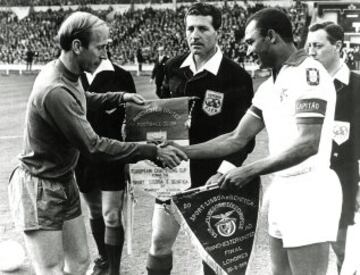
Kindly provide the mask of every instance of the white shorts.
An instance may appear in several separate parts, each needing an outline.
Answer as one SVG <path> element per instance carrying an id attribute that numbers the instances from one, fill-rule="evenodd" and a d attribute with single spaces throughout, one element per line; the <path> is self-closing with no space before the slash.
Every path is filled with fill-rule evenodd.
<path id="1" fill-rule="evenodd" d="M 342 206 L 342 191 L 340 182 L 335 172 L 329 169 L 324 171 L 313 171 L 300 175 L 288 177 L 275 176 L 269 189 L 269 210 L 268 214 L 269 226 L 269 235 L 275 238 L 282 239 L 284 248 L 298 247 L 316 243 L 336 241 Z"/>

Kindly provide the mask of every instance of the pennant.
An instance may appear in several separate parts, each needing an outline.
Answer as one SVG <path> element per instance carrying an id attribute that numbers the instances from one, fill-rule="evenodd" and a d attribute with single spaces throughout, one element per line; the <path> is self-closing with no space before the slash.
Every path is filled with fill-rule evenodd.
<path id="1" fill-rule="evenodd" d="M 219 190 L 216 186 L 205 186 L 183 192 L 172 197 L 173 202 L 175 206 L 175 217 L 189 235 L 193 244 L 198 251 L 202 258 L 214 271 L 218 275 L 240 275 L 245 274 L 252 250 L 257 222 L 259 203 L 259 183 L 252 182 L 242 188 L 240 192 L 236 193 Z"/>

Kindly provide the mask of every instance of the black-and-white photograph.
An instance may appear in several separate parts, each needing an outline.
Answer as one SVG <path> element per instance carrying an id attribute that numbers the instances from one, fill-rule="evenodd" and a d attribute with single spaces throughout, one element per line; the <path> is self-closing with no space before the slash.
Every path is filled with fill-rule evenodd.
<path id="1" fill-rule="evenodd" d="M 360 275 L 360 2 L 356 0 L 17 0 L 0 0 L 0 275 Z"/>

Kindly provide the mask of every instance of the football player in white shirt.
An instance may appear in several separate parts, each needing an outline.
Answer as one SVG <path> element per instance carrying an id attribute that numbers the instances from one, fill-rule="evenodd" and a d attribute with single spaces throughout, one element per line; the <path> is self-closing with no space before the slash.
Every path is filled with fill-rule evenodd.
<path id="1" fill-rule="evenodd" d="M 207 142 L 182 148 L 190 159 L 220 158 L 240 150 L 265 127 L 269 137 L 269 156 L 244 166 L 221 171 L 208 180 L 212 183 L 216 181 L 223 188 L 238 192 L 242 186 L 248 183 L 256 176 L 275 173 L 270 189 L 269 214 L 269 228 L 272 269 L 274 275 L 295 275 L 326 274 L 328 264 L 329 242 L 336 240 L 337 231 L 341 210 L 342 196 L 340 183 L 335 173 L 329 168 L 336 95 L 332 80 L 320 63 L 306 56 L 305 51 L 296 49 L 293 40 L 291 21 L 280 9 L 268 8 L 256 13 L 248 19 L 246 26 L 245 39 L 249 46 L 249 51 L 257 54 L 263 67 L 270 67 L 274 74 L 261 85 L 253 100 L 253 104 L 234 131 L 216 138 Z"/>

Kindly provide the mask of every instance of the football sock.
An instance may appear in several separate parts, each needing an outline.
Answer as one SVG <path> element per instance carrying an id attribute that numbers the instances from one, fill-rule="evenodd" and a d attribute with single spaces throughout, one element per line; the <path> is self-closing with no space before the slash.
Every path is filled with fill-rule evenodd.
<path id="1" fill-rule="evenodd" d="M 104 240 L 105 234 L 105 225 L 103 217 L 99 218 L 93 219 L 90 219 L 90 225 L 91 229 L 99 254 L 102 258 L 107 259 Z"/>
<path id="2" fill-rule="evenodd" d="M 149 253 L 147 263 L 147 267 L 148 275 L 170 275 L 172 267 L 172 254 L 159 256 L 155 256 L 150 254 Z"/>
<path id="3" fill-rule="evenodd" d="M 124 241 L 124 230 L 122 225 L 119 227 L 106 227 L 105 232 L 105 245 L 109 263 L 109 275 L 119 275 L 120 269 L 120 265 L 122 252 Z"/>

